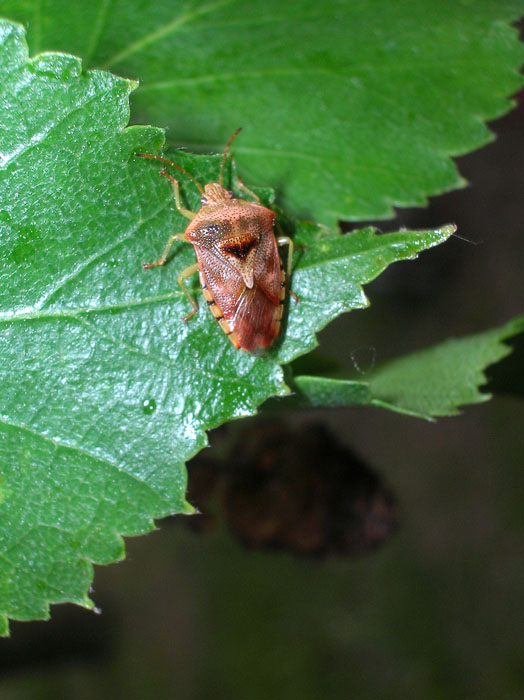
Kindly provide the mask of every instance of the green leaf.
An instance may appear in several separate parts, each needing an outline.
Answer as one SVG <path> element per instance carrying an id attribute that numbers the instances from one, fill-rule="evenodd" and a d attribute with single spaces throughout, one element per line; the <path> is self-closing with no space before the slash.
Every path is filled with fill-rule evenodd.
<path id="1" fill-rule="evenodd" d="M 164 134 L 150 127 L 127 127 L 129 93 L 134 84 L 101 71 L 82 73 L 78 58 L 46 53 L 28 61 L 22 27 L 0 21 L 0 82 L 2 89 L 0 176 L 0 557 L 0 632 L 7 630 L 7 618 L 26 619 L 47 617 L 49 603 L 71 601 L 90 607 L 88 595 L 93 563 L 108 563 L 124 556 L 122 535 L 136 535 L 154 528 L 154 518 L 192 509 L 185 499 L 186 472 L 183 463 L 206 444 L 206 430 L 230 419 L 254 413 L 269 396 L 288 394 L 281 365 L 315 346 L 315 333 L 339 313 L 367 304 L 360 285 L 374 278 L 391 262 L 415 257 L 418 252 L 444 241 L 454 230 L 450 226 L 434 231 L 378 235 L 369 228 L 342 237 L 309 223 L 282 222 L 295 233 L 297 247 L 292 284 L 301 301 L 288 301 L 284 329 L 274 348 L 261 357 L 236 351 L 205 308 L 187 324 L 182 321 L 189 304 L 176 283 L 178 272 L 195 261 L 191 246 L 177 244 L 166 267 L 143 272 L 140 261 L 157 258 L 170 234 L 188 224 L 175 209 L 171 185 L 158 174 L 159 164 L 135 157 L 133 153 L 158 150 Z M 217 181 L 221 157 L 196 156 L 179 152 L 171 156 L 202 182 Z M 197 209 L 199 195 L 192 183 L 183 178 L 181 195 L 185 205 Z M 197 278 L 187 284 L 197 295 Z M 267 203 L 271 193 L 260 192 Z"/>
<path id="2" fill-rule="evenodd" d="M 378 406 L 417 417 L 429 419 L 433 417 L 456 415 L 460 406 L 481 402 L 490 398 L 490 394 L 478 390 L 488 382 L 484 371 L 487 367 L 507 356 L 512 350 L 502 341 L 524 332 L 524 316 L 520 316 L 497 328 L 477 334 L 458 339 L 450 339 L 439 345 L 393 360 L 375 371 L 367 381 L 355 381 L 303 375 L 294 379 L 302 400 L 313 406 L 335 406 L 364 404 Z"/>
<path id="3" fill-rule="evenodd" d="M 301 222 L 294 235 L 295 243 L 299 249 L 296 255 L 298 259 L 292 280 L 292 288 L 301 300 L 295 305 L 292 301 L 285 331 L 285 341 L 277 356 L 281 362 L 289 362 L 306 350 L 312 350 L 317 344 L 312 332 L 322 328 L 331 320 L 343 312 L 366 307 L 369 303 L 362 289 L 362 285 L 371 282 L 392 262 L 415 258 L 419 252 L 443 242 L 456 230 L 452 224 L 433 231 L 407 231 L 378 235 L 373 227 L 361 229 L 346 235 L 333 235 L 314 225 Z"/>
<path id="4" fill-rule="evenodd" d="M 152 4 L 136 0 L 100 0 L 90 3 L 65 3 L 61 0 L 4 0 L 2 13 L 28 24 L 31 51 L 61 50 L 82 55 L 88 67 L 102 67 L 141 81 L 133 100 L 134 122 L 165 124 L 171 144 L 209 151 L 219 150 L 236 127 L 245 127 L 235 147 L 242 173 L 253 182 L 278 185 L 280 200 L 287 211 L 332 224 L 338 219 L 370 219 L 391 217 L 393 206 L 423 205 L 428 197 L 464 184 L 449 156 L 461 155 L 493 139 L 484 122 L 504 114 L 512 104 L 508 97 L 523 85 L 519 70 L 524 54 L 516 29 L 510 26 L 524 10 L 523 0 L 438 0 L 326 0 L 320 3 L 309 0 L 252 0 L 246 3 L 233 0 L 160 0 Z"/>
<path id="5" fill-rule="evenodd" d="M 371 403 L 373 399 L 368 382 L 309 375 L 299 375 L 294 378 L 293 382 L 298 391 L 298 399 L 307 405 L 317 407 L 336 407 L 354 405 L 366 405 Z"/>

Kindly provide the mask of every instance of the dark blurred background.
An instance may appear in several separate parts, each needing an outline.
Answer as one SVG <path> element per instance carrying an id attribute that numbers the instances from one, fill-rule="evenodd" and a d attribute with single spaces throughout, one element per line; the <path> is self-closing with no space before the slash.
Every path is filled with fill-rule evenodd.
<path id="1" fill-rule="evenodd" d="M 238 422 L 212 435 L 213 446 L 190 464 L 190 496 L 204 515 L 166 519 L 152 535 L 127 541 L 127 561 L 97 570 L 92 596 L 102 615 L 69 606 L 54 606 L 49 623 L 13 623 L 11 640 L 0 640 L 0 700 L 99 700 L 168 700 L 357 699 L 362 700 L 441 699 L 514 700 L 524 697 L 522 470 L 524 458 L 524 403 L 518 395 L 498 394 L 491 402 L 466 408 L 460 416 L 430 423 L 373 409 L 286 411 L 285 401 L 268 417 Z M 374 363 L 445 339 L 484 330 L 524 311 L 524 138 L 524 98 L 517 109 L 492 125 L 498 140 L 457 162 L 470 187 L 433 199 L 426 210 L 403 210 L 397 220 L 379 223 L 383 231 L 458 223 L 458 233 L 475 244 L 455 238 L 413 262 L 397 263 L 366 289 L 372 307 L 337 319 L 320 336 L 322 351 L 364 377 Z M 497 384 L 518 392 L 523 383 L 522 346 L 513 360 L 511 382 L 498 375 Z"/>

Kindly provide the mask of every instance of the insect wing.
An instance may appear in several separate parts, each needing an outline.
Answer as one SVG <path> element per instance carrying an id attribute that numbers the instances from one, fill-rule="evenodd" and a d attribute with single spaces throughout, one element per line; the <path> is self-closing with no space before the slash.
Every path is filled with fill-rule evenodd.
<path id="1" fill-rule="evenodd" d="M 233 324 L 238 341 L 238 347 L 251 352 L 259 348 L 268 347 L 278 335 L 280 329 L 281 311 L 280 306 L 273 304 L 257 285 L 251 289 L 245 288 L 239 300 L 234 319 Z"/>
<path id="2" fill-rule="evenodd" d="M 202 286 L 206 300 L 213 314 L 236 347 L 248 351 L 269 346 L 278 334 L 282 312 L 282 290 L 281 283 L 283 275 L 274 235 L 271 230 L 261 236 L 257 246 L 253 267 L 253 286 L 249 289 L 245 284 L 241 274 L 229 262 L 226 258 L 209 249 L 195 247 L 200 268 Z"/>
<path id="3" fill-rule="evenodd" d="M 245 286 L 241 275 L 222 257 L 212 250 L 201 248 L 196 248 L 197 258 L 200 270 L 202 285 L 206 298 L 209 296 L 209 301 L 213 300 L 219 308 L 223 316 L 228 320 L 232 320 L 239 297 Z"/>
<path id="4" fill-rule="evenodd" d="M 276 240 L 271 226 L 261 237 L 258 245 L 254 262 L 254 285 L 259 288 L 268 299 L 275 307 L 280 303 L 280 293 L 281 271 L 282 267 L 278 251 Z"/>

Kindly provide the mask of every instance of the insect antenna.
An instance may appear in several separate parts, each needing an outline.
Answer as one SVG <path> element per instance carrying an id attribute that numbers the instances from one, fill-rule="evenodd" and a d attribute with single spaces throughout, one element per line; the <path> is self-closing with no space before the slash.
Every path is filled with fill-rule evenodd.
<path id="1" fill-rule="evenodd" d="M 228 153 L 232 143 L 236 137 L 242 129 L 239 126 L 235 131 L 230 138 L 224 150 L 220 171 L 219 182 L 220 185 L 223 186 L 223 178 L 224 168 Z"/>
<path id="2" fill-rule="evenodd" d="M 202 195 L 204 191 L 202 185 L 189 173 L 184 169 L 175 163 L 158 155 L 153 154 L 141 153 L 135 153 L 134 155 L 145 158 L 152 159 L 159 161 L 166 164 L 170 165 L 182 173 L 192 181 Z"/>

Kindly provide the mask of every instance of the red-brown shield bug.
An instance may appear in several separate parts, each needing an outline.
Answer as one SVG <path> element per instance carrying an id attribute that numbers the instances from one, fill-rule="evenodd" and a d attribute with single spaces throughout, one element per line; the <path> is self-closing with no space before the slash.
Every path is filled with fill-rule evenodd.
<path id="1" fill-rule="evenodd" d="M 259 198 L 238 179 L 238 187 L 254 201 L 235 197 L 233 192 L 223 186 L 224 168 L 229 150 L 240 129 L 237 129 L 226 144 L 221 164 L 219 182 L 209 183 L 204 187 L 176 163 L 154 154 L 136 153 L 141 157 L 157 160 L 173 167 L 191 179 L 201 193 L 201 208 L 196 213 L 181 206 L 178 181 L 163 168 L 161 174 L 169 180 L 173 186 L 176 209 L 190 221 L 184 233 L 172 233 L 160 258 L 154 262 L 142 264 L 144 270 L 164 265 L 172 245 L 175 241 L 189 242 L 194 246 L 198 262 L 182 271 L 178 276 L 178 282 L 194 309 L 183 320 L 188 321 L 198 310 L 198 306 L 183 282 L 198 270 L 204 298 L 212 313 L 235 347 L 252 353 L 271 345 L 279 333 L 286 290 L 286 277 L 276 244 L 288 246 L 287 280 L 290 276 L 294 244 L 288 236 L 279 236 L 277 240 L 274 233 L 275 212 L 260 204 Z"/>

